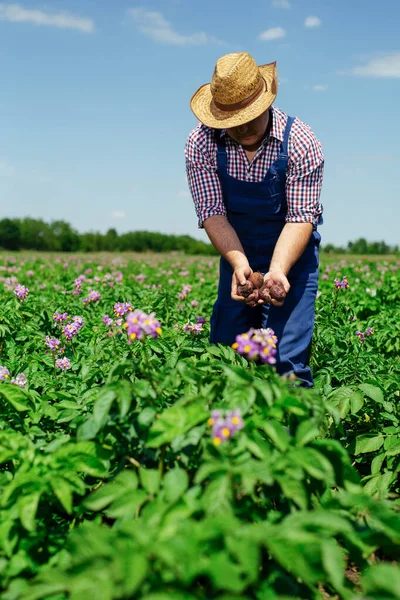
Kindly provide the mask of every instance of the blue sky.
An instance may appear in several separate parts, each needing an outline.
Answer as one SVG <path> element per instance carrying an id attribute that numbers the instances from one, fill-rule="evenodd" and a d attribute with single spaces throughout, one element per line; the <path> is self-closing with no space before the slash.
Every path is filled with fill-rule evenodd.
<path id="1" fill-rule="evenodd" d="M 249 51 L 259 64 L 277 60 L 280 83 L 276 106 L 308 123 L 323 143 L 326 165 L 322 196 L 325 224 L 320 228 L 324 243 L 344 244 L 361 236 L 393 244 L 399 242 L 400 194 L 399 104 L 400 94 L 400 1 L 392 0 L 379 4 L 370 0 L 254 0 L 248 3 L 238 0 L 155 0 L 138 2 L 123 0 L 23 0 L 19 3 L 0 2 L 1 133 L 0 138 L 0 218 L 31 216 L 48 220 L 65 219 L 80 231 L 116 229 L 120 232 L 143 229 L 172 233 L 186 233 L 206 240 L 205 232 L 200 231 L 186 183 L 183 149 L 186 137 L 197 122 L 189 107 L 189 99 L 199 86 L 210 81 L 217 57 L 232 51 Z"/>

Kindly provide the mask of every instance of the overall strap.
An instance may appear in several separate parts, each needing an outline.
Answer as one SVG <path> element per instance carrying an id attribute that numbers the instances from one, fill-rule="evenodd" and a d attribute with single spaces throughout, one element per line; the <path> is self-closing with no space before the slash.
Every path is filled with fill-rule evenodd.
<path id="1" fill-rule="evenodd" d="M 285 128 L 283 141 L 282 141 L 281 145 L 280 158 L 287 158 L 288 156 L 288 142 L 291 128 L 293 123 L 296 117 L 292 117 L 288 116 L 287 123 Z"/>
<path id="2" fill-rule="evenodd" d="M 221 135 L 221 130 L 215 130 L 215 139 L 217 146 L 218 151 L 217 155 L 218 173 L 227 173 L 227 156 L 225 143 L 225 139 Z"/>

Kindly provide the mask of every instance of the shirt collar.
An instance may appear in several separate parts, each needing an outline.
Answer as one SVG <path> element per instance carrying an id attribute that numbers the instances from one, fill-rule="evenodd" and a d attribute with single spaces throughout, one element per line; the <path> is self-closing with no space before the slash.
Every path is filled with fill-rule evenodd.
<path id="1" fill-rule="evenodd" d="M 270 110 L 271 126 L 270 133 L 268 137 L 264 138 L 262 142 L 262 146 L 266 145 L 271 137 L 276 139 L 281 142 L 283 142 L 284 134 L 284 128 L 278 113 L 274 106 L 271 106 Z M 227 135 L 226 128 L 221 131 L 221 136 L 223 137 L 227 136 L 230 139 Z"/>

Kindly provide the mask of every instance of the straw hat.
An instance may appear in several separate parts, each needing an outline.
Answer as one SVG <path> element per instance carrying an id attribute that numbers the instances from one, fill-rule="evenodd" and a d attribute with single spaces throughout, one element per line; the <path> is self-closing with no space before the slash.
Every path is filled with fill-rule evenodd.
<path id="1" fill-rule="evenodd" d="M 201 86 L 191 98 L 190 105 L 193 112 L 200 121 L 207 126 L 218 129 L 222 129 L 238 126 L 254 119 L 259 116 L 272 105 L 276 97 L 278 85 L 276 66 L 276 62 L 258 66 L 250 54 L 243 52 L 224 55 L 217 60 L 211 83 Z"/>

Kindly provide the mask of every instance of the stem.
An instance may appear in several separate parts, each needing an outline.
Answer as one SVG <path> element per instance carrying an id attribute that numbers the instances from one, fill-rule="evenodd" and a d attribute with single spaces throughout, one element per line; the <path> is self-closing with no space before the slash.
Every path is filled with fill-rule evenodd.
<path id="1" fill-rule="evenodd" d="M 128 456 L 126 458 L 128 461 L 129 462 L 139 469 L 141 466 L 140 462 L 135 459 L 135 458 Z"/>
<path id="2" fill-rule="evenodd" d="M 336 292 L 335 298 L 333 306 L 333 311 L 337 310 L 336 309 L 338 298 L 338 293 L 339 287 L 338 289 L 337 287 Z"/>
<path id="3" fill-rule="evenodd" d="M 355 374 L 356 376 L 358 372 L 357 369 L 357 364 L 361 349 L 362 344 L 360 341 L 360 343 L 357 354 L 356 355 L 354 363 L 355 369 Z"/>
<path id="4" fill-rule="evenodd" d="M 153 379 L 151 366 L 149 360 L 149 358 L 147 352 L 147 347 L 145 346 L 145 342 L 143 342 L 142 345 L 143 350 L 142 354 L 144 357 L 145 362 L 148 373 L 148 380 L 153 390 L 157 396 L 160 396 L 160 393 Z"/>
<path id="5" fill-rule="evenodd" d="M 158 468 L 160 475 L 160 477 L 162 477 L 164 473 L 164 464 L 166 452 L 166 447 L 164 444 L 161 448 L 160 458 L 159 462 L 159 466 Z"/>

